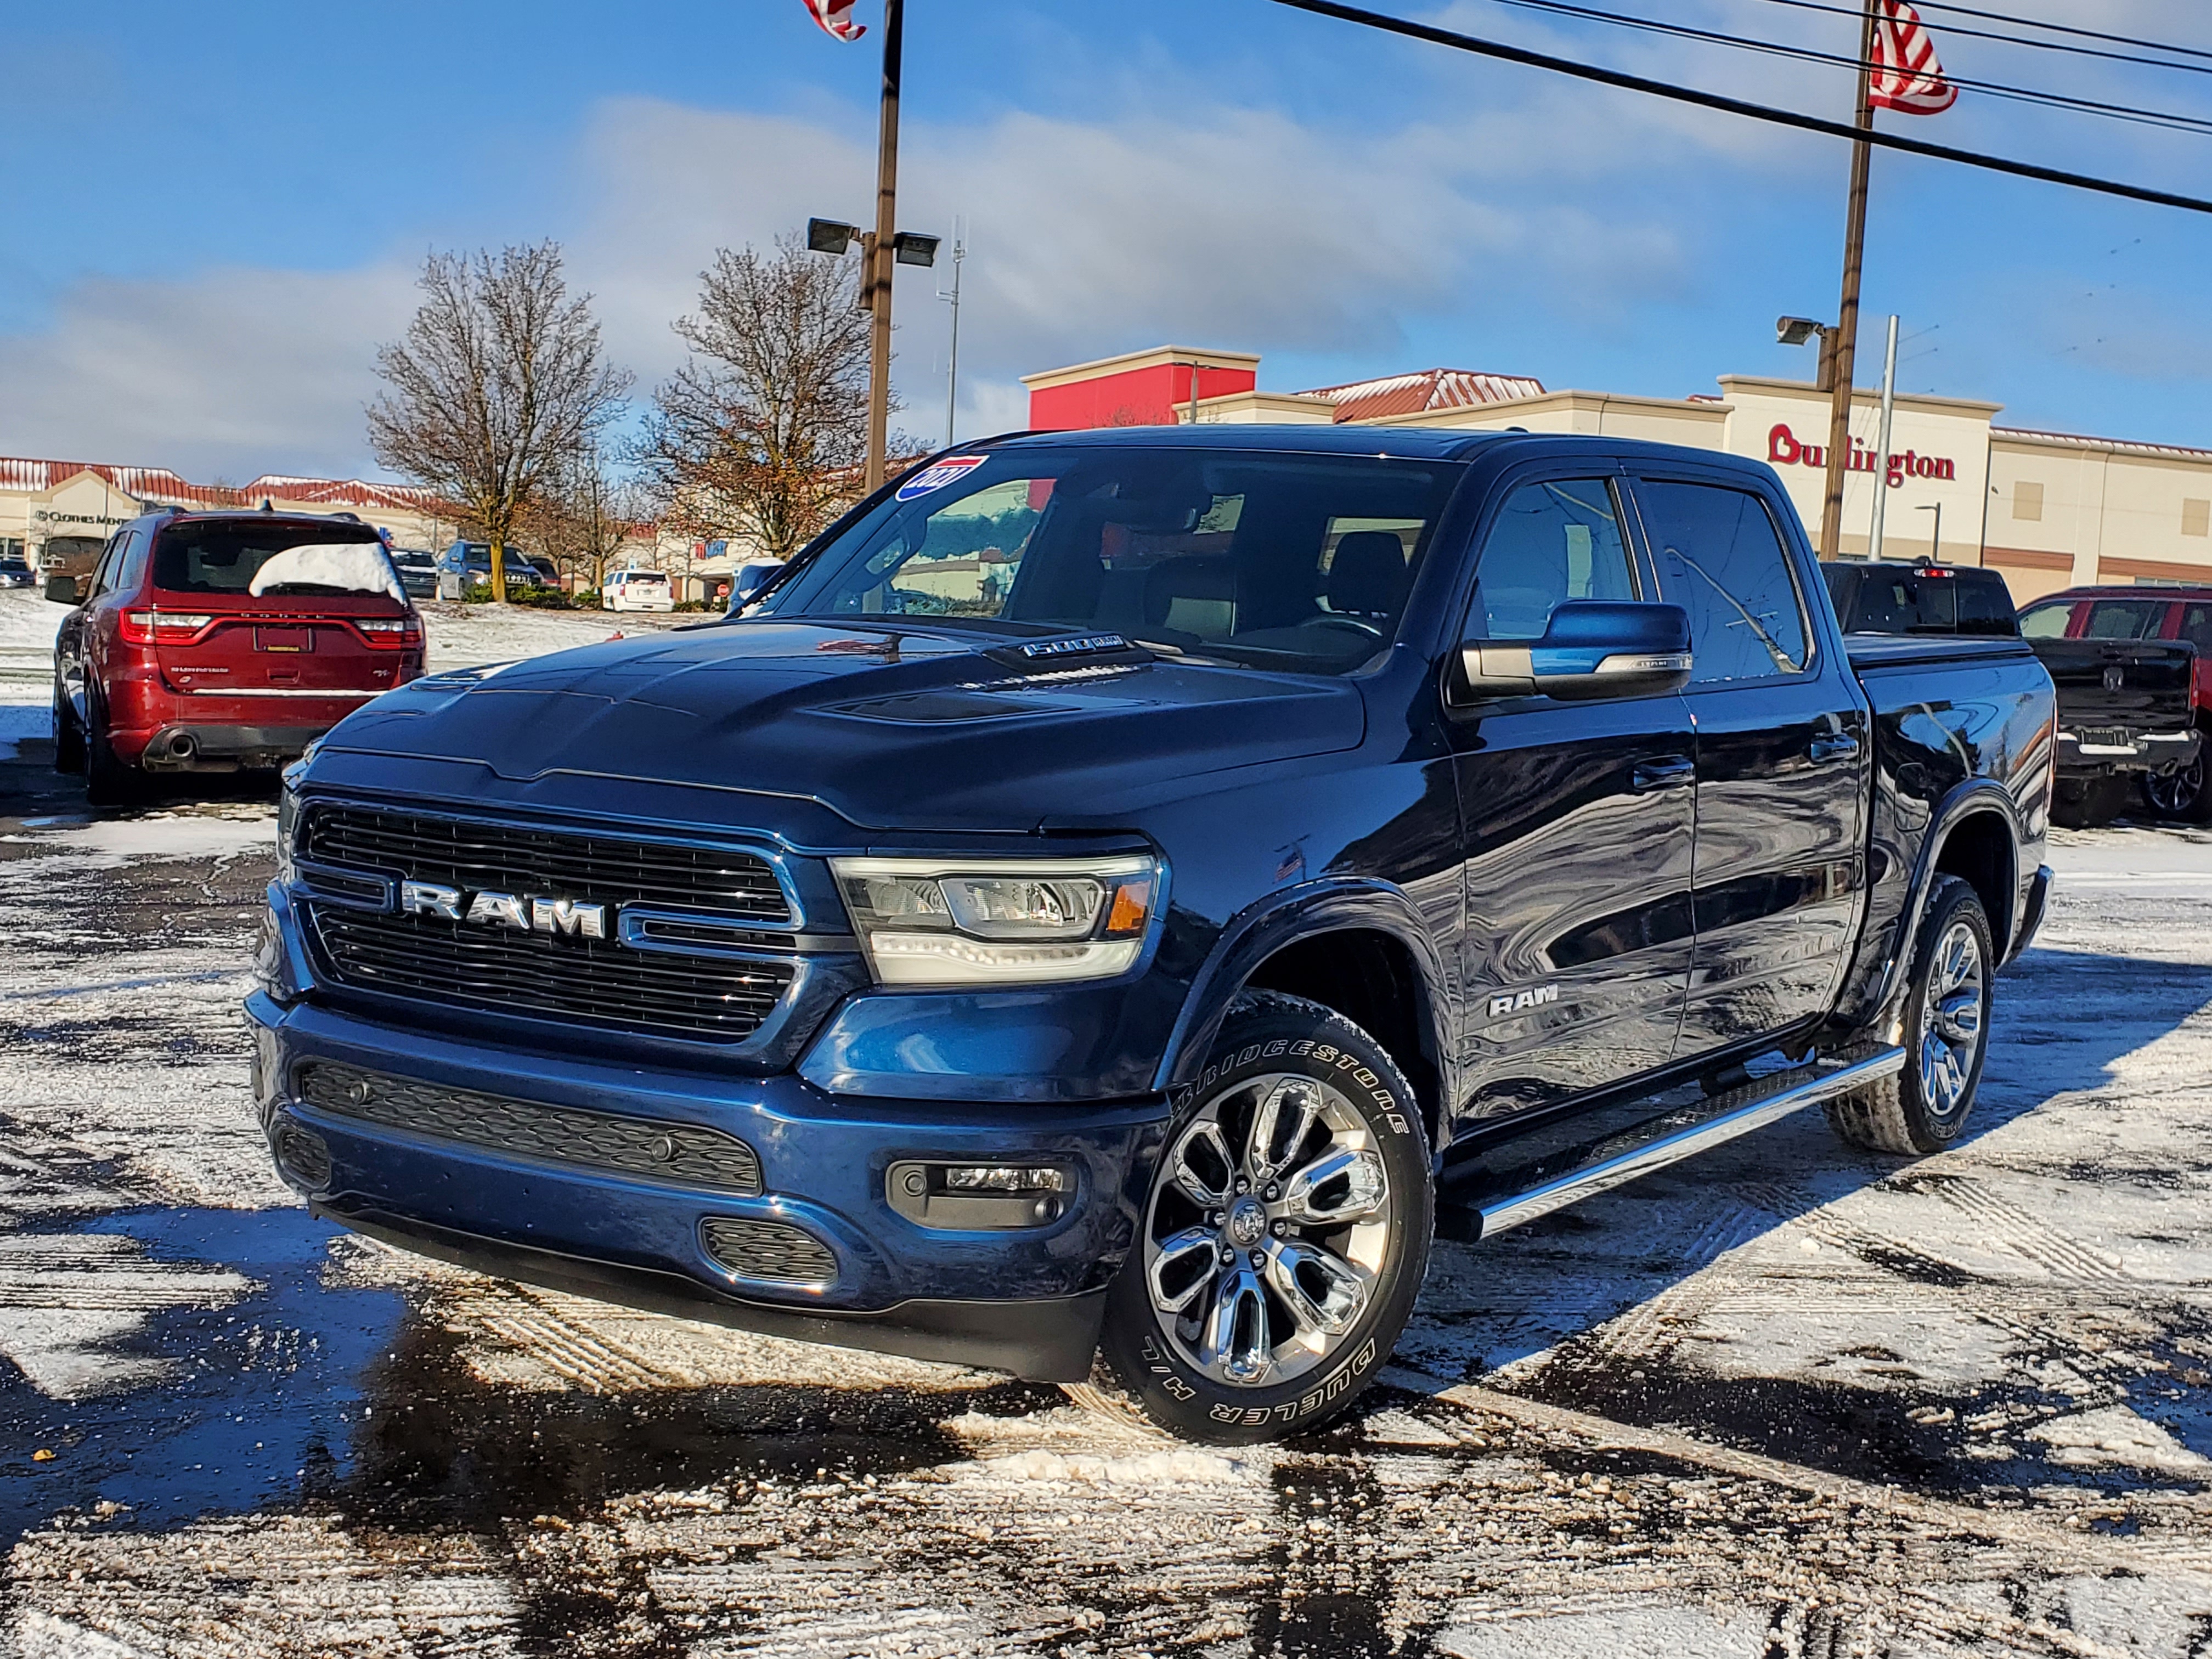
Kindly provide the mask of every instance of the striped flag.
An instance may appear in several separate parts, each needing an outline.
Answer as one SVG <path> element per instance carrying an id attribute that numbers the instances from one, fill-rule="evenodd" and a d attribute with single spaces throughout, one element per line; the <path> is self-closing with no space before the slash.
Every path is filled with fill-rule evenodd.
<path id="1" fill-rule="evenodd" d="M 1870 104 L 1917 115 L 1932 115 L 1949 109 L 1958 98 L 1958 88 L 1945 79 L 1931 40 L 1914 8 L 1905 0 L 1882 0 L 1875 18 L 1869 96 Z"/>
<path id="2" fill-rule="evenodd" d="M 824 31 L 842 40 L 852 41 L 859 40 L 866 32 L 864 26 L 852 21 L 850 15 L 856 0 L 804 0 L 810 14 Z"/>

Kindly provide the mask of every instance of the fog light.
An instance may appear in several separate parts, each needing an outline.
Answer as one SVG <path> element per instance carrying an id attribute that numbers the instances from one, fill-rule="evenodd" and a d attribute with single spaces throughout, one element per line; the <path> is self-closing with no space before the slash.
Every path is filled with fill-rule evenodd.
<path id="1" fill-rule="evenodd" d="M 944 1168 L 945 1186 L 950 1190 L 958 1192 L 1023 1193 L 1060 1193 L 1066 1191 L 1070 1184 L 1066 1172 L 1058 1168 L 995 1165 L 953 1165 Z"/>
<path id="2" fill-rule="evenodd" d="M 1062 1217 L 1076 1184 L 1074 1170 L 1068 1166 L 1016 1164 L 961 1164 L 901 1161 L 886 1170 L 886 1200 L 895 1212 L 922 1226 L 945 1231 L 1005 1231 L 1047 1226 Z"/>

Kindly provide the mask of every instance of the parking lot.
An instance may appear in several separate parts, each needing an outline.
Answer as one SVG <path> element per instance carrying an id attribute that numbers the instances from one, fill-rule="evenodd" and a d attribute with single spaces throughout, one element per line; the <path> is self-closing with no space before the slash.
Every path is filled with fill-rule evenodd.
<path id="1" fill-rule="evenodd" d="M 1974 1127 L 1956 1151 L 1911 1165 L 1847 1152 L 1812 1114 L 1482 1246 L 1442 1243 L 1395 1366 L 1347 1424 L 1299 1442 L 1221 1455 L 1000 1376 L 808 1347 L 606 1308 L 434 1266 L 313 1221 L 272 1174 L 247 1101 L 243 959 L 273 856 L 268 787 L 234 782 L 104 817 L 48 769 L 41 629 L 58 607 L 0 598 L 0 1642 L 23 1655 L 1623 1655 L 2202 1654 L 2212 1644 L 2212 836 L 2130 826 L 2058 835 L 2055 906 L 2038 945 L 1999 985 L 1997 1030 Z M 432 610 L 433 667 L 604 638 L 616 618 Z"/>

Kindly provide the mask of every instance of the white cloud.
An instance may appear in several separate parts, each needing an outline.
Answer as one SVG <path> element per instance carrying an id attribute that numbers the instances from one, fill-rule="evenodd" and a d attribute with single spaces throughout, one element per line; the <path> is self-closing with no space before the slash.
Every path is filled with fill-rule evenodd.
<path id="1" fill-rule="evenodd" d="M 398 333 L 413 307 L 412 273 L 393 264 L 337 273 L 218 268 L 181 281 L 91 279 L 68 293 L 50 326 L 38 332 L 0 337 L 0 453 L 171 466 L 192 477 L 247 478 L 261 471 L 353 471 L 367 465 L 361 408 L 374 389 L 373 345 Z"/>

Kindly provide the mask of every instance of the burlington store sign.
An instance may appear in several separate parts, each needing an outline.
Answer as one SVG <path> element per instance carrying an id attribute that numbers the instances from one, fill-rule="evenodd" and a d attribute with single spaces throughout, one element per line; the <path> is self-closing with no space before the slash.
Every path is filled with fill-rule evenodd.
<path id="1" fill-rule="evenodd" d="M 1800 441 L 1788 423 L 1776 423 L 1768 433 L 1767 460 L 1776 465 L 1800 465 L 1826 472 L 1828 450 L 1825 443 Z M 1887 481 L 1891 487 L 1901 486 L 1908 477 L 1954 481 L 1957 473 L 1952 458 L 1923 454 L 1909 449 L 1887 456 Z M 1876 471 L 1875 457 L 1872 447 L 1853 438 L 1846 471 L 1869 473 Z"/>

